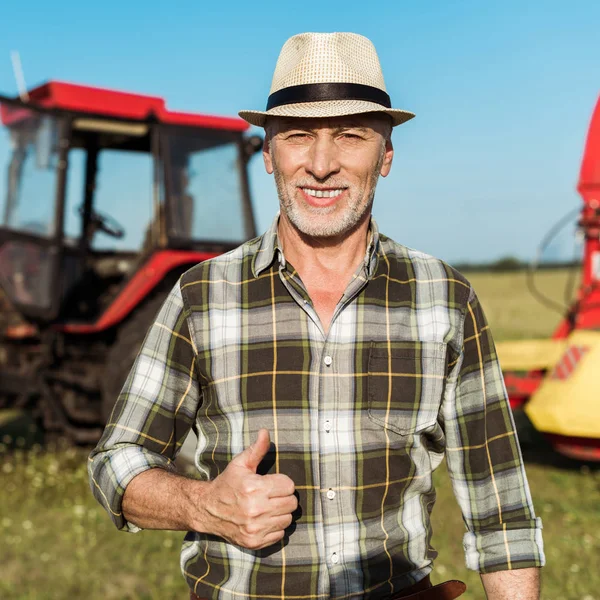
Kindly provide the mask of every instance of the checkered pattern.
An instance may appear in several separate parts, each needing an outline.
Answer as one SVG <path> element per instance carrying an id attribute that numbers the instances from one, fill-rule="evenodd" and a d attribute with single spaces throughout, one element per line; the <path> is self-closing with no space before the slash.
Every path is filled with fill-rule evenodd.
<path id="1" fill-rule="evenodd" d="M 245 550 L 215 537 L 189 532 L 182 546 L 181 567 L 191 589 L 207 598 L 378 599 L 415 583 L 431 571 L 436 552 L 431 546 L 430 512 L 436 499 L 431 476 L 446 454 L 450 477 L 468 529 L 464 541 L 468 567 L 484 572 L 544 564 L 540 520 L 535 517 L 495 349 L 478 300 L 466 279 L 441 261 L 406 248 L 379 234 L 373 221 L 369 251 L 337 307 L 329 332 L 325 334 L 301 280 L 278 248 L 275 222 L 268 233 L 227 254 L 200 264 L 186 273 L 167 299 L 147 337 L 98 446 L 90 456 L 89 470 L 92 489 L 119 529 L 137 529 L 123 518 L 121 503 L 125 487 L 134 476 L 151 467 L 170 468 L 190 427 L 198 433 L 196 468 L 207 480 L 217 477 L 236 454 L 252 442 L 261 426 L 269 429 L 276 448 L 269 469 L 292 477 L 300 496 L 301 512 L 283 543 L 261 551 Z"/>

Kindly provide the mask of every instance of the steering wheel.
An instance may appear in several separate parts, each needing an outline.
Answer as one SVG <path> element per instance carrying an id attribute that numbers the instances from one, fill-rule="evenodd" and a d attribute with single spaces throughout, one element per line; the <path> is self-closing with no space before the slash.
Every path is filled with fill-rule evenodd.
<path id="1" fill-rule="evenodd" d="M 116 239 L 122 239 L 125 234 L 125 228 L 113 217 L 104 213 L 99 212 L 92 210 L 90 216 L 90 222 L 96 230 L 100 231 Z M 83 215 L 84 210 L 82 206 L 79 209 L 79 214 Z"/>

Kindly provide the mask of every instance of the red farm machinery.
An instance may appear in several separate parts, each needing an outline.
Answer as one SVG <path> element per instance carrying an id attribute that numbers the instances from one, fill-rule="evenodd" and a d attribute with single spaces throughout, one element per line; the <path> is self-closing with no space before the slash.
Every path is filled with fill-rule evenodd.
<path id="1" fill-rule="evenodd" d="M 30 91 L 27 102 L 0 96 L 0 284 L 0 406 L 30 410 L 46 431 L 58 433 L 80 443 L 96 442 L 144 336 L 163 299 L 182 272 L 197 263 L 233 248 L 256 234 L 249 191 L 247 167 L 250 157 L 263 146 L 261 137 L 247 135 L 248 125 L 240 119 L 169 111 L 161 98 L 51 81 Z"/>
<path id="2" fill-rule="evenodd" d="M 578 460 L 600 461 L 600 98 L 595 107 L 587 137 L 577 189 L 583 201 L 577 226 L 584 242 L 581 281 L 574 301 L 568 308 L 551 339 L 498 343 L 498 349 L 513 410 L 523 408 L 536 430 L 542 433 L 558 452 Z"/>
<path id="3" fill-rule="evenodd" d="M 263 146 L 260 137 L 247 135 L 247 124 L 239 119 L 168 111 L 163 99 L 52 81 L 30 91 L 28 103 L 0 96 L 0 285 L 0 406 L 27 409 L 48 430 L 85 444 L 96 441 L 145 334 L 164 297 L 182 272 L 196 263 L 233 248 L 256 234 L 249 192 L 247 166 L 251 156 Z M 560 453 L 581 459 L 600 460 L 600 171 L 600 100 L 589 129 L 578 188 L 583 200 L 578 226 L 585 239 L 581 284 L 577 294 L 551 339 L 499 343 L 498 348 L 512 407 L 525 412 L 532 423 Z"/>

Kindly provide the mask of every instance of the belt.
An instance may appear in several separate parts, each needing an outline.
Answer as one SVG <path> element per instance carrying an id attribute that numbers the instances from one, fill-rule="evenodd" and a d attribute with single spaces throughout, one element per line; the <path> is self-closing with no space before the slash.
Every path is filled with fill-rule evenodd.
<path id="1" fill-rule="evenodd" d="M 389 600 L 403 599 L 404 600 L 454 600 L 463 594 L 466 589 L 466 585 L 462 582 L 458 580 L 450 580 L 434 586 L 431 585 L 430 578 L 428 576 L 416 584 L 397 593 L 389 597 Z"/>
<path id="2" fill-rule="evenodd" d="M 462 582 L 457 580 L 452 580 L 433 586 L 431 584 L 429 576 L 426 577 L 414 585 L 390 596 L 388 600 L 395 600 L 399 599 L 408 600 L 454 600 L 463 594 L 466 589 L 466 585 Z M 199 597 L 192 591 L 190 591 L 190 600 L 207 600 L 209 599 Z"/>

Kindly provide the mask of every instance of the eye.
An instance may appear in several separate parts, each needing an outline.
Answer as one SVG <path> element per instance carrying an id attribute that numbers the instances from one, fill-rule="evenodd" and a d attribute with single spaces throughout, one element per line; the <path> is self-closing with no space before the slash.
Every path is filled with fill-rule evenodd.
<path id="1" fill-rule="evenodd" d="M 359 140 L 363 137 L 356 133 L 350 132 L 343 132 L 340 137 L 344 139 L 351 140 Z"/>

